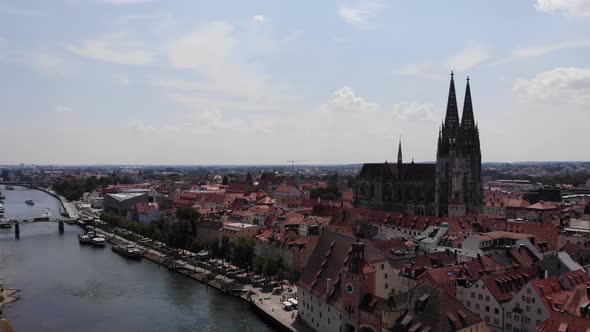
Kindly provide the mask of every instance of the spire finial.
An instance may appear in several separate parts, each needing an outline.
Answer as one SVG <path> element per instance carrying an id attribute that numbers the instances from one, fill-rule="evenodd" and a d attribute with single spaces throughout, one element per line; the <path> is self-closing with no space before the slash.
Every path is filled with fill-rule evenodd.
<path id="1" fill-rule="evenodd" d="M 469 84 L 470 79 L 468 75 L 466 79 L 467 80 L 467 84 Z"/>
<path id="2" fill-rule="evenodd" d="M 452 69 L 451 71 L 451 75 L 450 73 L 452 79 L 454 77 L 454 73 Z"/>

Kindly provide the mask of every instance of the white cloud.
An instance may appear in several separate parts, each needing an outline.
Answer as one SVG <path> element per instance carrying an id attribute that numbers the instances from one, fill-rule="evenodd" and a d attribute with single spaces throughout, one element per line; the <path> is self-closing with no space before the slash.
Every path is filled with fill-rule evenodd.
<path id="1" fill-rule="evenodd" d="M 41 16 L 44 14 L 40 11 L 31 9 L 24 8 L 12 7 L 1 5 L 0 8 L 0 15 L 16 16 L 29 17 L 36 17 Z"/>
<path id="2" fill-rule="evenodd" d="M 486 46 L 479 44 L 475 44 L 467 47 L 458 53 L 450 57 L 447 66 L 448 68 L 459 72 L 463 72 L 476 66 L 485 61 L 489 59 L 489 50 Z"/>
<path id="3" fill-rule="evenodd" d="M 448 76 L 448 72 L 439 65 L 435 65 L 434 63 L 430 62 L 424 62 L 420 63 L 411 64 L 407 65 L 398 70 L 394 71 L 396 74 L 404 76 L 410 76 L 429 79 L 437 80 L 445 78 Z"/>
<path id="4" fill-rule="evenodd" d="M 178 69 L 190 69 L 195 71 L 199 79 L 191 82 L 175 80 L 162 81 L 160 84 L 175 88 L 186 89 L 191 89 L 203 96 L 215 99 L 239 98 L 249 102 L 255 102 L 261 105 L 278 94 L 276 84 L 271 84 L 271 78 L 260 68 L 243 57 L 244 52 L 239 50 L 239 41 L 235 35 L 233 26 L 225 22 L 212 22 L 198 30 L 173 42 L 169 50 L 169 61 L 172 67 Z"/>
<path id="5" fill-rule="evenodd" d="M 56 107 L 55 105 L 54 111 L 58 113 L 72 113 L 73 111 L 74 110 L 70 107 L 62 105 L 57 105 Z"/>
<path id="6" fill-rule="evenodd" d="M 41 52 L 36 52 L 31 55 L 30 61 L 31 61 L 30 65 L 34 68 L 45 74 L 50 75 L 64 75 L 66 72 L 67 62 L 63 58 L 45 53 Z"/>
<path id="7" fill-rule="evenodd" d="M 524 79 L 517 80 L 513 86 L 513 94 L 520 100 L 524 102 L 538 104 L 538 103 L 587 105 L 590 101 L 590 69 L 569 67 L 571 68 L 556 68 L 552 70 L 543 72 L 528 80 Z"/>
<path id="8" fill-rule="evenodd" d="M 256 23 L 263 23 L 267 21 L 265 20 L 267 20 L 265 16 L 261 15 L 256 15 L 252 17 L 252 20 Z"/>
<path id="9" fill-rule="evenodd" d="M 108 4 L 117 5 L 125 5 L 136 4 L 153 2 L 156 0 L 99 0 L 100 2 Z"/>
<path id="10" fill-rule="evenodd" d="M 347 23 L 353 25 L 362 26 L 366 24 L 369 20 L 375 17 L 383 6 L 382 1 L 374 0 L 358 0 L 355 4 L 345 5 L 341 5 L 339 8 L 339 14 L 342 19 Z"/>
<path id="11" fill-rule="evenodd" d="M 67 49 L 76 54 L 85 57 L 96 60 L 118 64 L 133 65 L 149 65 L 154 63 L 155 61 L 154 55 L 147 51 L 136 49 L 136 45 L 130 45 L 111 38 L 107 38 L 103 39 L 84 40 L 81 45 L 76 46 L 72 45 L 67 46 Z"/>
<path id="12" fill-rule="evenodd" d="M 115 75 L 117 76 L 114 76 L 114 81 L 119 84 L 122 85 L 129 85 L 130 83 L 130 81 L 128 77 L 119 75 Z"/>
<path id="13" fill-rule="evenodd" d="M 537 10 L 544 12 L 564 12 L 570 15 L 575 16 L 590 16 L 590 0 L 537 0 L 535 5 Z"/>
<path id="14" fill-rule="evenodd" d="M 398 103 L 393 106 L 393 111 L 396 116 L 401 120 L 410 121 L 429 121 L 436 122 L 440 120 L 440 117 L 437 113 L 433 104 L 427 103 L 419 103 L 413 102 L 403 101 Z"/>
<path id="15" fill-rule="evenodd" d="M 344 86 L 344 87 L 334 92 L 330 101 L 322 106 L 320 109 L 323 111 L 336 112 L 366 112 L 378 110 L 379 108 L 378 104 L 376 103 L 365 100 L 363 97 L 357 96 L 355 92 L 349 86 Z"/>
<path id="16" fill-rule="evenodd" d="M 470 44 L 463 49 L 447 58 L 446 62 L 436 63 L 427 61 L 425 62 L 419 62 L 407 65 L 393 72 L 396 74 L 406 76 L 412 76 L 416 77 L 436 80 L 441 79 L 446 79 L 450 71 L 452 70 L 456 72 L 464 72 L 486 61 L 490 58 L 490 52 L 488 47 L 482 44 Z"/>

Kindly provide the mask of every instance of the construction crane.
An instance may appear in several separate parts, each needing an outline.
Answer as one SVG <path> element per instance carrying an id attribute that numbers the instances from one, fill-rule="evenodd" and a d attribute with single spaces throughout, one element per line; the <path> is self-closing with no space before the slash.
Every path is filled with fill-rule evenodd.
<path id="1" fill-rule="evenodd" d="M 290 163 L 291 163 L 292 170 L 294 170 L 294 164 L 299 162 L 303 162 L 306 160 L 288 160 L 285 162 Z"/>

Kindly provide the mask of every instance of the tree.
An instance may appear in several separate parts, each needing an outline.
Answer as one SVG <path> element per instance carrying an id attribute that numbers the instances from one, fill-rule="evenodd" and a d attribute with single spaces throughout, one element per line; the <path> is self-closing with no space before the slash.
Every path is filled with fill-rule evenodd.
<path id="1" fill-rule="evenodd" d="M 252 266 L 253 264 L 254 249 L 255 243 L 253 239 L 240 238 L 231 244 L 231 261 L 234 265 L 239 267 L 244 268 L 248 266 Z"/>
<path id="2" fill-rule="evenodd" d="M 337 200 L 342 198 L 342 194 L 336 186 L 331 186 L 327 188 L 313 188 L 310 192 L 310 198 L 315 199 L 320 198 L 326 200 Z"/>

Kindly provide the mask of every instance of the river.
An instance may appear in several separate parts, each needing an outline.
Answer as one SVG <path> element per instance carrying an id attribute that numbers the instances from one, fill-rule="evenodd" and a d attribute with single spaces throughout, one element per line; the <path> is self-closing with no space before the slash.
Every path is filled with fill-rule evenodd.
<path id="1" fill-rule="evenodd" d="M 223 295 L 214 289 L 146 260 L 140 262 L 130 261 L 112 252 L 109 247 L 101 249 L 79 245 L 76 236 L 81 230 L 76 226 L 65 225 L 65 233 L 59 236 L 57 223 L 51 222 L 21 224 L 19 241 L 15 239 L 13 229 L 0 229 L 0 280 L 8 288 L 20 289 L 18 301 L 3 308 L 4 315 L 12 324 L 16 331 L 226 331 L 272 331 L 272 328 L 259 319 L 246 302 L 236 298 Z M 53 209 L 59 214 L 60 203 L 50 195 L 34 190 L 3 191 L 6 195 L 6 218 L 31 219 L 35 214 L 48 208 Z M 27 199 L 36 200 L 35 210 L 27 210 L 28 206 L 11 206 Z"/>

